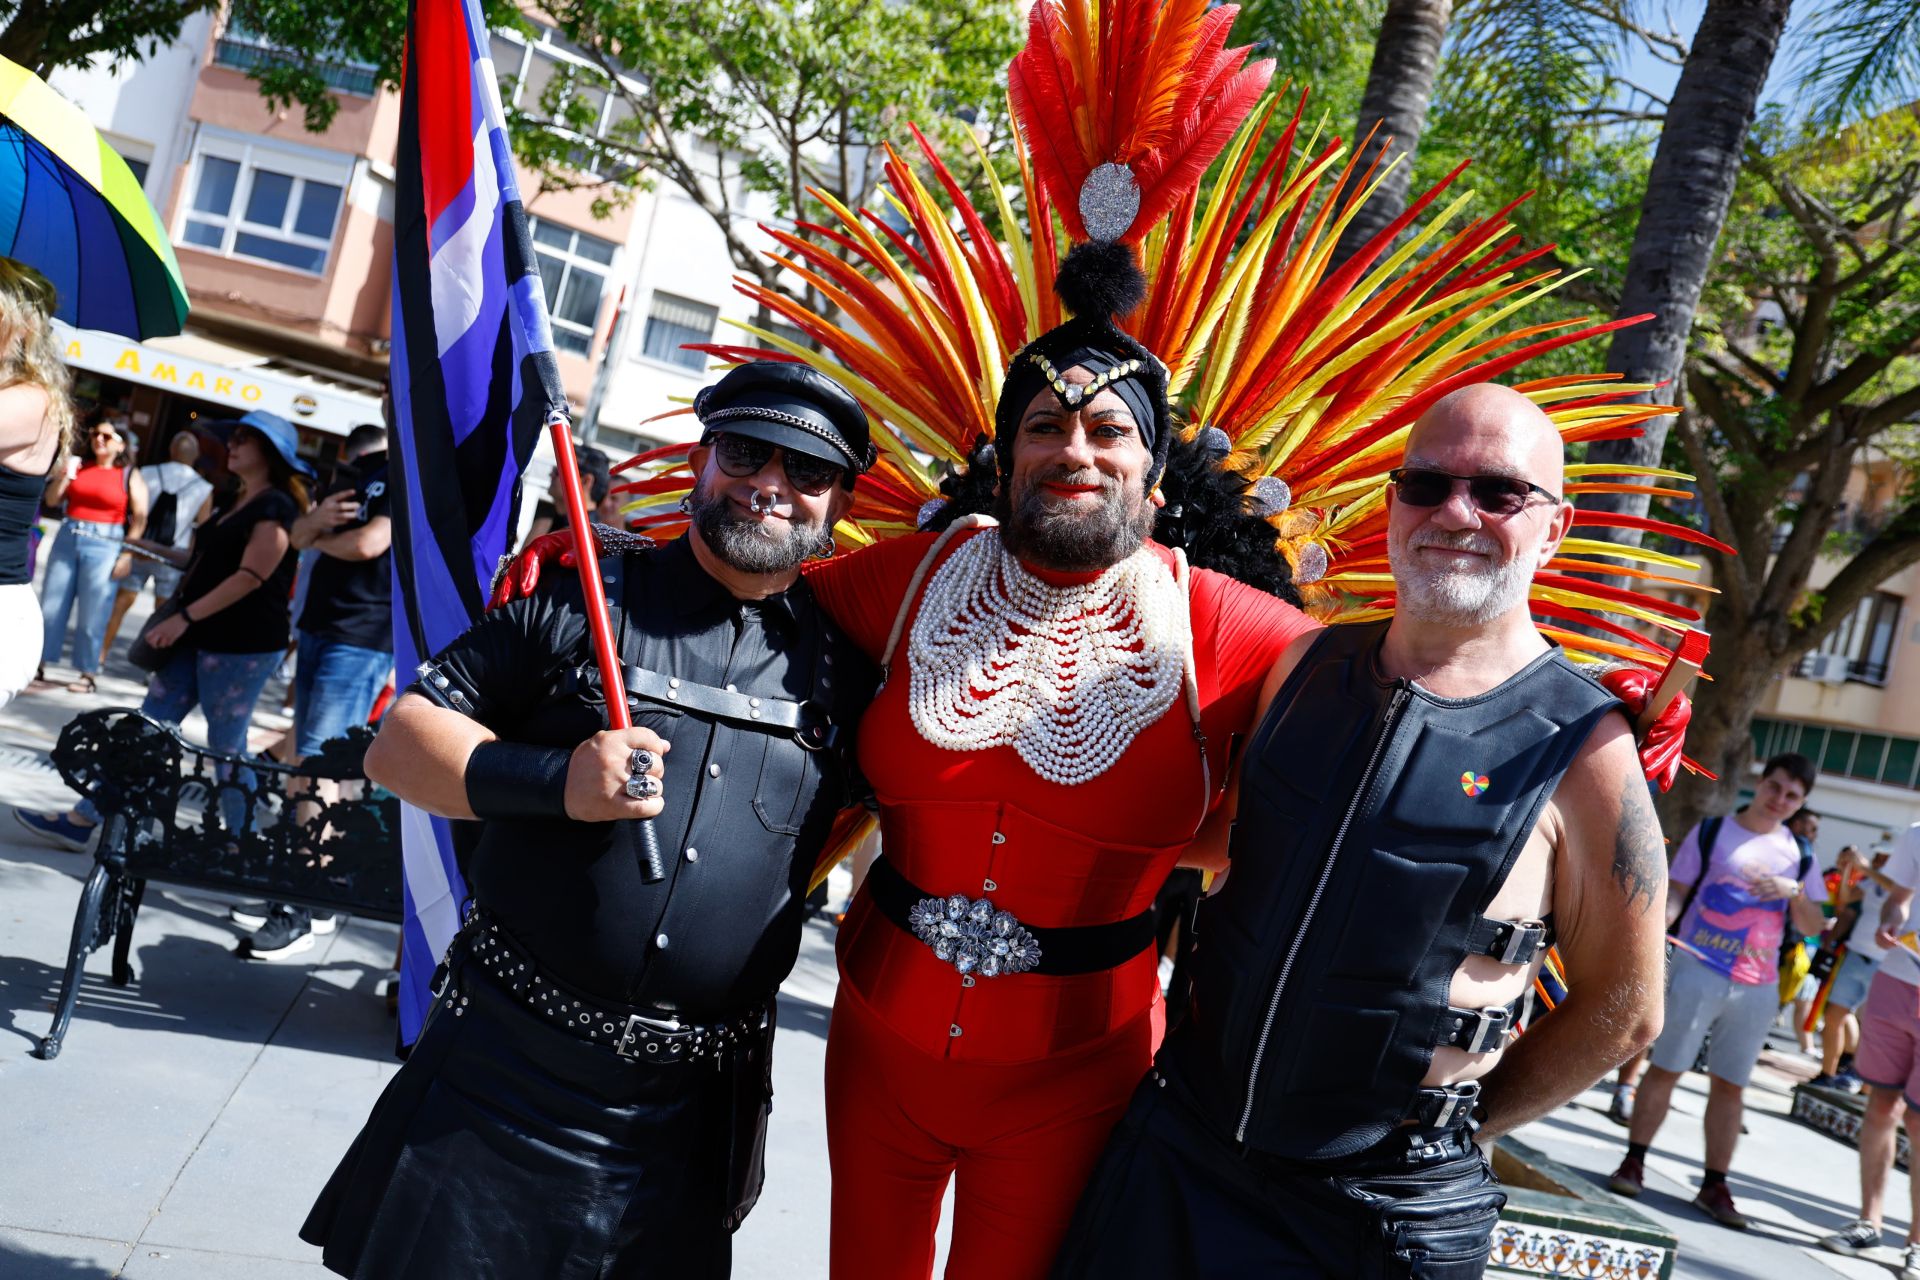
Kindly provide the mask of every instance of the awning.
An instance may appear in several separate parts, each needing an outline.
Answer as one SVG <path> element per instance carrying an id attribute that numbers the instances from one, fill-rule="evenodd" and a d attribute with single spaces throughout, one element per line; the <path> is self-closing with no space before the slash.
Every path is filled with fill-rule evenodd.
<path id="1" fill-rule="evenodd" d="M 56 320 L 55 329 L 67 363 L 72 367 L 170 391 L 237 410 L 265 409 L 301 426 L 344 436 L 357 424 L 381 422 L 379 397 L 296 372 L 263 367 L 274 357 L 189 333 L 142 343 L 99 331 L 74 329 Z"/>

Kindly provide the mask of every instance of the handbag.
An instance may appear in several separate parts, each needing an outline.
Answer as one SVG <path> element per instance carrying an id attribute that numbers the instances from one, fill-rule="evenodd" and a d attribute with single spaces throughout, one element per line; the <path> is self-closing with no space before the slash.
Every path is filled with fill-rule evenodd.
<path id="1" fill-rule="evenodd" d="M 157 672 L 177 655 L 191 651 L 192 647 L 185 635 L 169 647 L 157 647 L 150 642 L 150 634 L 157 625 L 181 612 L 185 605 L 177 591 L 158 607 L 148 619 L 128 649 L 128 659 L 134 666 L 149 673 Z"/>

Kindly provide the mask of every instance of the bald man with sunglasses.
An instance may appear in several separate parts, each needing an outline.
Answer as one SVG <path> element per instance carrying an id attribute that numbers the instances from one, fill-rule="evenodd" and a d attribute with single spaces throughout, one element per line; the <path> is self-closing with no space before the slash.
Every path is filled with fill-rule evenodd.
<path id="1" fill-rule="evenodd" d="M 1416 423 L 1389 492 L 1388 552 L 1398 599 L 1390 622 L 1331 627 L 1295 640 L 1270 673 L 1233 793 L 1200 842 L 1224 849 L 1230 874 L 1198 912 L 1191 1016 L 1171 1034 L 1093 1176 L 1054 1274 L 1061 1277 L 1479 1277 L 1503 1201 L 1480 1145 L 1557 1107 L 1654 1039 L 1660 1028 L 1666 859 L 1634 740 L 1618 698 L 1570 664 L 1532 622 L 1527 588 L 1570 531 L 1561 441 L 1548 417 L 1522 394 L 1486 383 L 1441 399 Z M 1568 998 L 1521 1040 L 1511 1041 L 1516 1006 L 1555 941 L 1571 978 Z"/>

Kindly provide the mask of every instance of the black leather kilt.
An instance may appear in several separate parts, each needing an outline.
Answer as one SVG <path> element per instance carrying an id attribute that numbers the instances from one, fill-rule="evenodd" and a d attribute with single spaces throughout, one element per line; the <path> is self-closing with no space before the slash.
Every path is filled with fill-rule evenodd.
<path id="1" fill-rule="evenodd" d="M 407 1061 L 390 1083 L 301 1228 L 302 1239 L 322 1247 L 326 1267 L 357 1280 L 607 1280 L 620 1277 L 726 1277 L 731 1267 L 731 1232 L 758 1194 L 769 1088 L 771 1017 L 765 1038 L 730 1053 L 725 1061 L 659 1065 L 619 1056 L 607 1046 L 579 1039 L 530 1012 L 471 964 L 457 968 Z"/>
<path id="2" fill-rule="evenodd" d="M 1179 1085 L 1155 1071 L 1142 1084 L 1092 1175 L 1053 1271 L 1054 1280 L 1237 1280 L 1468 1280 L 1481 1276 L 1490 1258 L 1492 1233 L 1506 1198 L 1464 1126 L 1442 1131 L 1400 1131 L 1376 1148 L 1330 1167 L 1284 1167 L 1241 1152 L 1228 1134 L 1213 1132 L 1182 1097 Z"/>

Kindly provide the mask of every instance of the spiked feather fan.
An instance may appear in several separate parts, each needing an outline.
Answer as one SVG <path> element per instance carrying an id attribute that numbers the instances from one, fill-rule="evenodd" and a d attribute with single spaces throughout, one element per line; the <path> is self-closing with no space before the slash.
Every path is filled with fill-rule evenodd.
<path id="1" fill-rule="evenodd" d="M 859 485 L 841 539 L 852 546 L 916 529 L 949 471 L 973 477 L 945 488 L 974 505 L 984 492 L 968 454 L 992 432 L 995 397 L 1011 354 L 1064 318 L 1050 285 L 1067 242 L 1086 240 L 1077 196 L 1099 164 L 1127 163 L 1142 197 L 1118 252 L 1138 251 L 1147 291 L 1125 327 L 1171 369 L 1170 391 L 1194 438 L 1225 446 L 1228 490 L 1258 482 L 1274 544 L 1308 610 L 1329 623 L 1384 617 L 1394 604 L 1385 551 L 1386 479 L 1418 414 L 1455 387 L 1516 374 L 1533 358 L 1646 318 L 1521 322 L 1570 277 L 1541 264 L 1554 246 L 1525 247 L 1508 219 L 1517 200 L 1475 217 L 1459 169 L 1410 202 L 1404 214 L 1337 269 L 1330 264 L 1339 235 L 1380 179 L 1305 121 L 1306 93 L 1241 99 L 1240 87 L 1266 84 L 1272 69 L 1224 46 L 1233 11 L 1192 0 L 1041 0 L 1011 82 L 1020 184 L 1010 191 L 975 147 L 979 184 L 990 198 L 976 208 L 941 156 L 915 131 L 916 161 L 887 150 L 885 216 L 815 193 L 828 216 L 790 229 L 769 227 L 774 260 L 831 304 L 824 314 L 742 276 L 739 291 L 811 340 L 809 345 L 745 324 L 760 346 L 709 344 L 697 348 L 729 364 L 770 355 L 805 361 L 850 388 L 877 422 L 882 461 Z M 1710 591 L 1682 576 L 1694 567 L 1679 555 L 1591 538 L 1594 527 L 1636 527 L 1686 544 L 1719 545 L 1681 525 L 1577 511 L 1574 535 L 1533 585 L 1534 616 L 1575 658 L 1660 665 L 1700 614 L 1680 599 Z M 1514 381 L 1551 418 L 1569 444 L 1628 436 L 1670 407 L 1633 402 L 1651 388 L 1596 374 Z M 673 532 L 688 478 L 676 452 L 636 459 L 635 512 L 651 532 Z M 1611 491 L 1675 497 L 1677 473 L 1645 468 L 1568 468 L 1568 494 Z M 1576 574 L 1626 576 L 1638 589 L 1611 588 Z M 1243 548 L 1231 537 L 1221 567 L 1231 569 Z"/>

